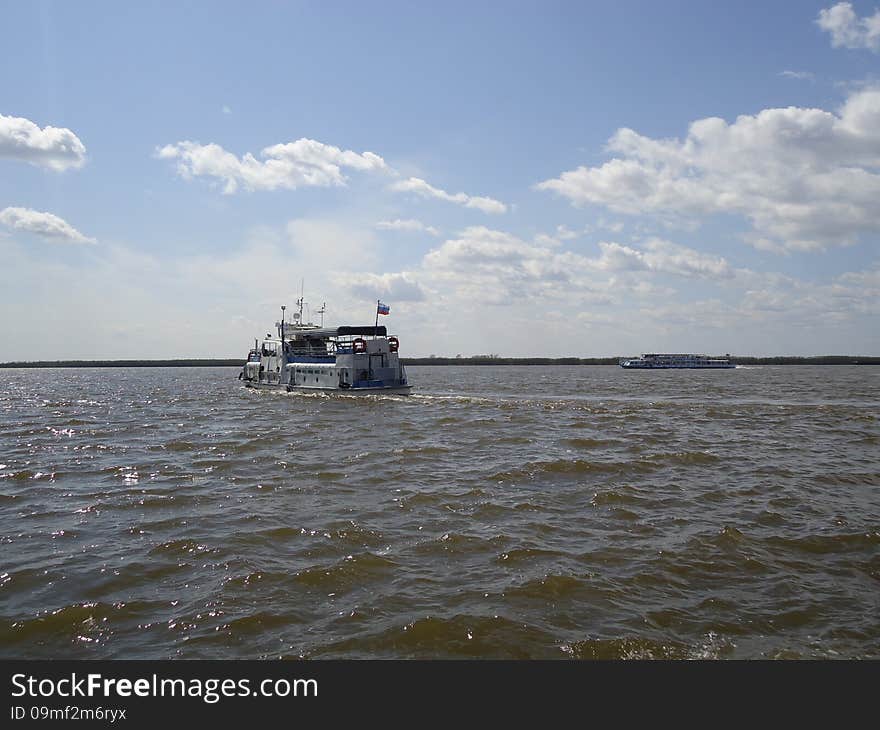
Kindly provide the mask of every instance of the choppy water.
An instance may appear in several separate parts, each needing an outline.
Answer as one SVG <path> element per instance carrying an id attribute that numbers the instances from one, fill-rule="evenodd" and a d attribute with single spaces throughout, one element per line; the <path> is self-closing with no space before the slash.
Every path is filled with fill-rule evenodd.
<path id="1" fill-rule="evenodd" d="M 477 657 L 502 658 L 880 657 L 880 367 L 760 367 L 723 371 L 626 372 L 617 367 L 410 367 L 413 397 L 305 396 L 243 390 L 233 368 L 0 370 L 0 656 L 35 658 Z"/>

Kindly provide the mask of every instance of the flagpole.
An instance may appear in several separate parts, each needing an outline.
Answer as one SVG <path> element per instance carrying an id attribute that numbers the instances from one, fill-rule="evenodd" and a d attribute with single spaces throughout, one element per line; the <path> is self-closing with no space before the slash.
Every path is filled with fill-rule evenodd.
<path id="1" fill-rule="evenodd" d="M 379 305 L 381 301 L 382 300 L 377 300 L 376 318 L 374 332 L 374 340 L 377 336 L 378 323 L 379 309 Z"/>

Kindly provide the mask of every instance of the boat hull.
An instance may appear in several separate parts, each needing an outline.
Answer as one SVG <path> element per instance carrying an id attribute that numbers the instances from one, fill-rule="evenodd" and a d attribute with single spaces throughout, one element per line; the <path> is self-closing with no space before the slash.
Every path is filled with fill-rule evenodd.
<path id="1" fill-rule="evenodd" d="M 732 369 L 736 368 L 736 364 L 718 365 L 656 365 L 634 364 L 621 364 L 620 367 L 624 369 L 641 370 L 666 369 Z"/>
<path id="2" fill-rule="evenodd" d="M 342 388 L 329 388 L 302 386 L 292 386 L 284 384 L 245 382 L 245 387 L 260 390 L 279 390 L 291 393 L 298 393 L 309 394 L 322 393 L 349 396 L 386 394 L 407 395 L 411 393 L 413 385 L 377 386 Z"/>
<path id="3" fill-rule="evenodd" d="M 731 369 L 736 367 L 735 363 L 731 361 L 729 354 L 723 357 L 689 353 L 648 353 L 638 357 L 626 357 L 619 360 L 620 367 L 627 369 Z"/>

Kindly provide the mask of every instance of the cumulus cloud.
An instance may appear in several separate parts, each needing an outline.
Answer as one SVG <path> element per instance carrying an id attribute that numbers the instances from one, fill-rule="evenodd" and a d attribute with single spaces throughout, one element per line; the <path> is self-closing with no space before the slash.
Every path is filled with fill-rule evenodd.
<path id="1" fill-rule="evenodd" d="M 558 225 L 554 233 L 550 234 L 546 233 L 540 233 L 535 236 L 535 243 L 542 246 L 561 246 L 566 241 L 578 238 L 582 233 L 573 231 L 564 225 Z"/>
<path id="2" fill-rule="evenodd" d="M 410 272 L 401 272 L 397 273 L 375 274 L 370 273 L 344 277 L 345 284 L 350 292 L 359 297 L 366 299 L 382 298 L 388 301 L 406 301 L 415 302 L 424 300 L 426 295 L 424 288 Z"/>
<path id="3" fill-rule="evenodd" d="M 674 275 L 710 279 L 720 279 L 731 278 L 735 272 L 724 258 L 711 255 L 661 239 L 651 239 L 645 243 L 643 249 L 637 249 L 614 242 L 599 242 L 601 254 L 594 262 L 597 268 L 608 271 L 626 271 L 645 270 Z"/>
<path id="4" fill-rule="evenodd" d="M 378 155 L 369 151 L 358 153 L 302 137 L 294 142 L 265 147 L 260 154 L 261 160 L 249 152 L 239 157 L 215 143 L 207 144 L 186 140 L 156 148 L 156 158 L 176 161 L 178 174 L 187 181 L 199 176 L 223 182 L 223 193 L 232 194 L 243 188 L 250 191 L 339 186 L 345 186 L 348 180 L 343 170 L 363 172 L 383 172 L 389 175 L 399 175 Z M 492 198 L 458 193 L 453 194 L 433 186 L 419 178 L 412 177 L 394 183 L 389 187 L 393 191 L 414 193 L 422 197 L 438 199 L 490 213 L 504 213 L 508 209 L 505 204 Z M 390 221 L 386 227 L 401 230 L 413 230 L 412 221 Z M 419 229 L 438 236 L 436 229 L 424 227 Z"/>
<path id="5" fill-rule="evenodd" d="M 440 232 L 437 228 L 426 225 L 420 221 L 413 219 L 396 219 L 389 221 L 380 221 L 375 224 L 375 228 L 382 230 L 395 230 L 411 232 L 424 232 L 434 236 L 439 236 Z"/>
<path id="6" fill-rule="evenodd" d="M 31 357 L 178 357 L 200 352 L 232 357 L 255 336 L 269 331 L 282 303 L 293 304 L 305 275 L 306 299 L 317 305 L 327 298 L 327 324 L 373 323 L 376 297 L 392 304 L 392 317 L 381 321 L 403 337 L 407 355 L 499 352 L 506 355 L 582 356 L 628 354 L 648 350 L 765 353 L 875 352 L 880 345 L 874 324 L 880 312 L 880 272 L 875 261 L 857 271 L 806 281 L 775 274 L 737 271 L 728 278 L 729 264 L 721 258 L 667 241 L 605 244 L 586 254 L 537 244 L 504 232 L 476 226 L 460 231 L 406 271 L 379 274 L 381 261 L 364 250 L 382 246 L 368 226 L 345 226 L 334 220 L 293 220 L 287 227 L 255 229 L 240 245 L 197 256 L 179 252 L 149 254 L 105 246 L 100 257 L 47 257 L 13 241 L 5 244 L 6 266 L 0 267 L 0 285 L 8 294 L 8 317 L 0 317 L 0 348 L 7 342 L 7 359 L 20 359 L 13 345 L 39 325 L 40 314 L 31 304 L 36 293 L 65 292 L 66 306 L 56 314 L 64 337 L 32 352 Z M 205 330 L 196 314 L 207 300 L 211 319 L 223 326 Z M 672 290 L 672 271 L 688 281 L 686 297 Z M 332 248 L 336 241 L 354 242 L 337 253 Z M 131 313 L 122 324 L 118 312 Z M 121 305 L 107 308 L 109 298 Z M 546 277 L 544 266 L 557 278 Z M 162 325 L 175 320 L 174 329 Z"/>
<path id="7" fill-rule="evenodd" d="M 41 128 L 33 122 L 25 118 L 0 115 L 0 158 L 18 159 L 34 165 L 48 168 L 59 172 L 72 168 L 80 168 L 85 164 L 86 148 L 80 140 L 70 129 L 48 126 Z"/>
<path id="8" fill-rule="evenodd" d="M 203 145 L 192 141 L 183 141 L 158 148 L 157 155 L 160 159 L 177 160 L 177 172 L 185 179 L 196 177 L 213 178 L 224 182 L 224 193 L 235 193 L 240 187 L 251 190 L 295 189 L 301 187 L 318 187 L 343 186 L 348 181 L 342 169 L 364 172 L 384 171 L 388 169 L 384 159 L 371 152 L 356 153 L 310 139 L 302 138 L 293 142 L 265 147 L 260 154 L 263 160 L 259 160 L 249 153 L 240 158 L 216 144 Z"/>
<path id="9" fill-rule="evenodd" d="M 412 177 L 395 183 L 390 186 L 392 190 L 400 192 L 412 192 L 422 197 L 438 199 L 458 204 L 468 208 L 478 209 L 486 213 L 498 214 L 507 212 L 507 206 L 503 203 L 490 197 L 471 196 L 462 192 L 452 194 L 431 185 L 424 180 L 419 178 Z"/>
<path id="10" fill-rule="evenodd" d="M 16 230 L 32 233 L 51 241 L 65 243 L 93 244 L 96 240 L 85 236 L 61 218 L 53 214 L 20 207 L 8 207 L 0 211 L 0 223 Z"/>
<path id="11" fill-rule="evenodd" d="M 657 275 L 669 275 L 691 279 L 755 283 L 748 270 L 736 270 L 723 258 L 660 239 L 650 239 L 637 248 L 614 242 L 600 242 L 597 257 L 561 249 L 558 240 L 547 244 L 539 237 L 531 243 L 509 233 L 473 225 L 425 255 L 418 276 L 437 290 L 451 289 L 489 303 L 509 303 L 527 296 L 539 298 L 606 303 L 625 295 L 650 296 L 659 290 L 650 280 Z"/>
<path id="12" fill-rule="evenodd" d="M 574 252 L 560 250 L 554 245 L 544 245 L 539 241 L 529 242 L 509 233 L 473 225 L 465 229 L 425 255 L 418 273 L 433 289 L 451 296 L 490 304 L 513 305 L 528 298 L 536 301 L 556 299 L 571 304 L 581 301 L 607 301 L 605 282 L 595 282 L 593 262 L 587 257 Z"/>
<path id="13" fill-rule="evenodd" d="M 768 289 L 788 285 L 787 281 L 762 276 L 747 269 L 735 269 L 725 258 L 657 238 L 631 245 L 602 241 L 594 255 L 565 249 L 558 239 L 546 244 L 539 236 L 530 242 L 510 233 L 481 226 L 470 226 L 425 254 L 420 264 L 404 276 L 418 281 L 427 298 L 439 306 L 465 312 L 483 304 L 520 310 L 541 303 L 542 312 L 547 306 L 570 312 L 612 304 L 629 307 L 638 301 L 662 299 L 676 302 L 678 292 L 672 287 L 678 279 L 694 282 L 702 280 L 723 286 L 725 292 L 740 289 Z"/>
<path id="14" fill-rule="evenodd" d="M 852 94 L 838 113 L 794 107 L 765 110 L 756 115 L 742 115 L 732 125 L 717 117 L 693 121 L 684 140 L 649 138 L 627 128 L 619 129 L 609 141 L 608 150 L 618 156 L 597 167 L 580 167 L 538 184 L 537 189 L 561 194 L 576 205 L 601 204 L 617 212 L 634 215 L 647 213 L 688 217 L 717 213 L 740 214 L 749 219 L 754 229 L 750 241 L 765 248 L 784 250 L 814 249 L 854 243 L 860 234 L 880 231 L 880 173 L 880 89 L 865 89 Z"/>
<path id="15" fill-rule="evenodd" d="M 818 283 L 784 277 L 756 274 L 743 280 L 752 279 L 753 286 L 741 290 L 735 298 L 724 302 L 716 298 L 686 303 L 672 299 L 658 306 L 654 305 L 641 309 L 641 315 L 663 329 L 679 327 L 696 331 L 712 328 L 729 331 L 747 329 L 757 332 L 776 332 L 780 340 L 789 336 L 793 327 L 798 331 L 812 331 L 815 337 L 822 327 L 838 327 L 844 323 L 875 317 L 880 313 L 880 270 L 875 269 L 864 272 L 848 272 L 833 278 L 829 283 Z M 816 343 L 806 340 L 797 344 L 805 354 L 818 354 L 813 348 Z M 875 345 L 871 342 L 865 342 L 852 351 L 871 351 Z M 779 353 L 778 345 L 767 339 L 766 351 Z"/>
<path id="16" fill-rule="evenodd" d="M 847 2 L 841 2 L 829 8 L 822 9 L 816 21 L 817 25 L 823 30 L 831 34 L 832 46 L 853 49 L 867 49 L 876 52 L 880 52 L 880 10 L 876 10 L 872 16 L 858 17 L 851 3 Z"/>

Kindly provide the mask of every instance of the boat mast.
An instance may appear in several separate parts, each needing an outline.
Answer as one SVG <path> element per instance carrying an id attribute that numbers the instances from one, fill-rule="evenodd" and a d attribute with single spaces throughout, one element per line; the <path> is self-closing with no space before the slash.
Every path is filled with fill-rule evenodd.
<path id="1" fill-rule="evenodd" d="M 304 278 L 301 281 L 301 288 L 300 297 L 297 302 L 299 311 L 297 319 L 300 326 L 304 324 L 303 319 L 304 295 Z"/>
<path id="2" fill-rule="evenodd" d="M 374 340 L 377 336 L 378 324 L 379 309 L 379 305 L 381 302 L 381 300 L 377 300 L 376 313 L 374 332 Z"/>

